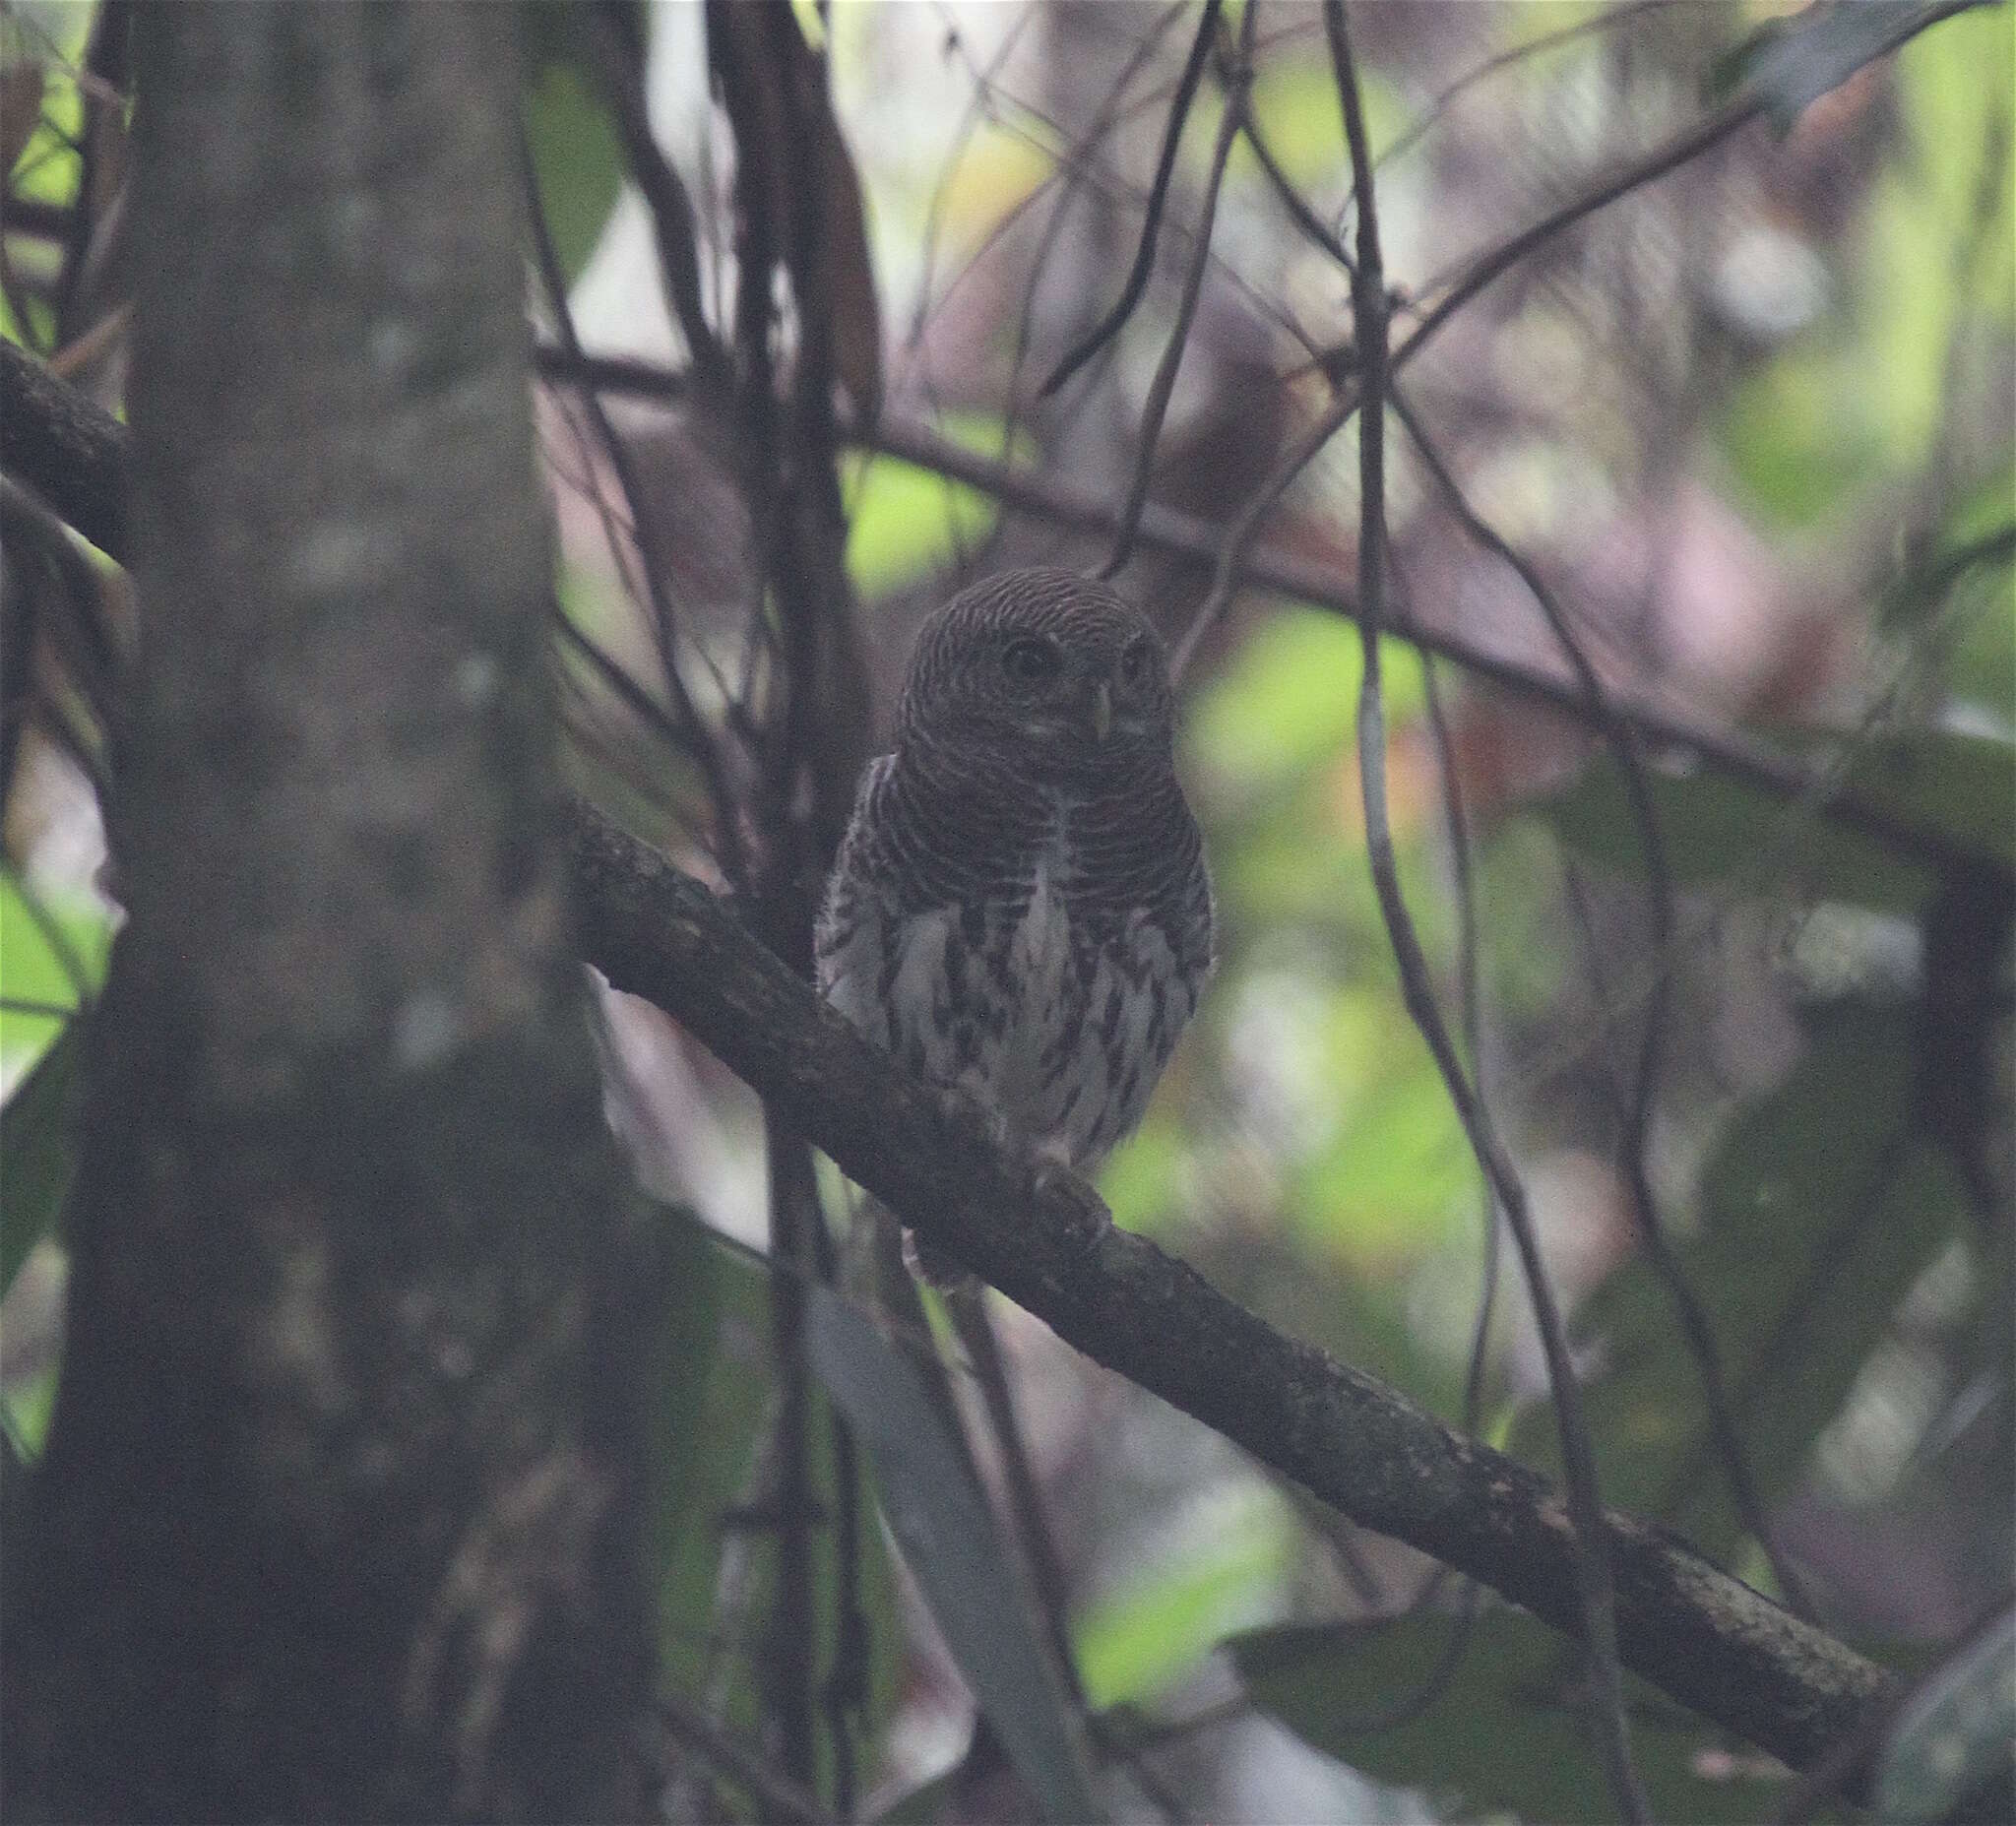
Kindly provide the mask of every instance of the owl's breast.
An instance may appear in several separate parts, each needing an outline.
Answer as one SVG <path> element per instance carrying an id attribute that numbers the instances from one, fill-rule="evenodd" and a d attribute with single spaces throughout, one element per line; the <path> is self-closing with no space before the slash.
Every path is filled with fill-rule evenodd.
<path id="1" fill-rule="evenodd" d="M 899 817 L 876 817 L 890 802 L 869 793 L 835 879 L 820 932 L 820 981 L 836 1006 L 914 1074 L 963 1088 L 997 1111 L 1027 1143 L 1075 1167 L 1091 1166 L 1138 1122 L 1150 1092 L 1196 1001 L 1209 957 L 1197 958 L 1175 951 L 1155 875 L 1131 866 L 1119 845 L 1145 843 L 1141 820 L 1087 819 L 1084 806 L 1023 791 L 1010 815 L 955 823 L 961 842 L 937 846 L 924 867 Z M 1171 859 L 1195 867 L 1194 850 Z"/>

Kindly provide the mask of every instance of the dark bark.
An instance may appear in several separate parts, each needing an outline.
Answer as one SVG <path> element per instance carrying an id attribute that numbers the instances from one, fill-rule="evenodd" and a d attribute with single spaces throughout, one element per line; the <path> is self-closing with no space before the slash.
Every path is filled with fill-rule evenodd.
<path id="1" fill-rule="evenodd" d="M 1050 1325 L 1068 1343 L 1216 1428 L 1359 1524 L 1402 1540 L 1478 1578 L 1566 1632 L 1579 1629 L 1573 1534 L 1557 1491 L 1535 1470 L 1452 1431 L 1396 1391 L 1267 1326 L 1147 1239 L 1119 1230 L 1084 1183 L 1003 1153 L 973 1106 L 912 1084 L 742 928 L 703 887 L 594 813 L 578 809 L 572 850 L 584 913 L 584 953 L 613 983 L 668 1010 L 867 1191 Z M 1642 1521 L 1612 1513 L 1606 1522 L 1616 1581 L 1619 1646 L 1625 1666 L 1703 1715 L 1799 1768 L 1810 1767 L 1893 1689 L 1886 1672 Z"/>
<path id="2" fill-rule="evenodd" d="M 0 339 L 0 467 L 34 488 L 69 524 L 108 553 L 124 558 L 128 548 L 127 482 L 128 437 L 126 428 L 93 400 L 52 373 L 45 364 L 15 344 Z"/>
<path id="3" fill-rule="evenodd" d="M 140 1818 L 636 1817 L 653 1662 L 643 1565 L 641 1418 L 649 1279 L 606 1128 L 557 850 L 545 611 L 551 582 L 530 423 L 508 16 L 464 6 L 177 5 L 140 17 L 134 523 L 143 646 L 117 736 L 116 859 L 129 915 L 92 1032 L 85 1135 L 72 1207 L 68 1355 L 47 1453 L 6 1558 L 6 1780 L 15 1816 Z"/>

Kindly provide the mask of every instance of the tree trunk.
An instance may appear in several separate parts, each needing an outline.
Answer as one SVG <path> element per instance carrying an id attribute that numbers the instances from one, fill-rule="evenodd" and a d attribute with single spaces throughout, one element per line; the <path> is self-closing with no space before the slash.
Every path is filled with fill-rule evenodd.
<path id="1" fill-rule="evenodd" d="M 6 1556 L 6 1772 L 13 1816 L 139 1818 L 634 1817 L 643 1811 L 638 1744 L 654 1668 L 643 1556 L 642 1404 L 650 1279 L 607 1133 L 558 857 L 545 624 L 550 566 L 531 435 L 516 167 L 514 14 L 439 4 L 244 7 L 204 2 L 141 12 L 134 424 L 143 645 L 117 732 L 116 887 L 130 913 L 93 1028 L 83 1153 L 68 1222 L 72 1260 L 66 1363 L 48 1450 Z"/>

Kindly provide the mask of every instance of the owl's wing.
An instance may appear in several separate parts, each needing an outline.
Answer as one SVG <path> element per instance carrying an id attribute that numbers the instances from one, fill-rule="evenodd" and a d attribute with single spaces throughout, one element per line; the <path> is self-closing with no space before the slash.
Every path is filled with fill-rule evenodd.
<path id="1" fill-rule="evenodd" d="M 851 816 L 829 881 L 814 939 L 815 972 L 820 992 L 857 1027 L 879 1043 L 887 1045 L 887 1017 L 878 988 L 884 976 L 892 910 L 887 883 L 888 857 L 878 813 L 879 800 L 895 757 L 891 755 L 873 759 L 863 772 Z"/>

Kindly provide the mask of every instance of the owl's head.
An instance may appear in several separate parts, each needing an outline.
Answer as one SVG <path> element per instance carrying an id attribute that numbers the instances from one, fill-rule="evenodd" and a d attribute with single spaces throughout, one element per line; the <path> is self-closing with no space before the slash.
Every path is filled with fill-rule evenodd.
<path id="1" fill-rule="evenodd" d="M 1156 630 L 1132 604 L 1101 583 L 1057 569 L 1023 569 L 1000 574 L 967 589 L 925 622 L 910 664 L 899 712 L 899 743 L 925 741 L 980 748 L 1039 772 L 1096 775 L 1167 758 L 1172 741 L 1173 704 L 1166 653 Z"/>

